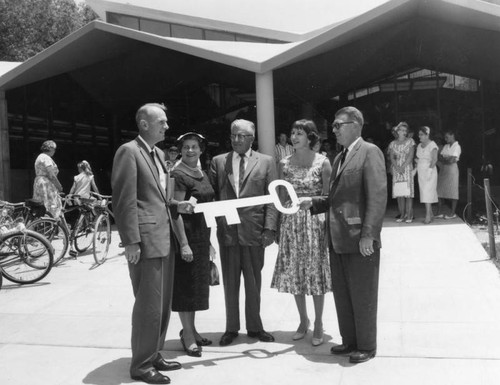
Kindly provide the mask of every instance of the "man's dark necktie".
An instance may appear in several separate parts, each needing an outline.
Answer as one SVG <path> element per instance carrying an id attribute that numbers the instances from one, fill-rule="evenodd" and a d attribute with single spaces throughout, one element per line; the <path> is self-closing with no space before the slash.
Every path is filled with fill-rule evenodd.
<path id="1" fill-rule="evenodd" d="M 156 170 L 157 174 L 158 176 L 159 174 L 159 172 L 158 167 L 156 163 L 155 156 L 155 150 L 151 150 L 150 154 L 151 158 Z"/>
<path id="2" fill-rule="evenodd" d="M 346 148 L 344 148 L 341 155 L 339 166 L 339 168 L 342 166 L 345 161 L 347 153 L 348 153 L 348 149 Z"/>
<path id="3" fill-rule="evenodd" d="M 245 170 L 245 154 L 240 154 L 239 173 L 239 190 L 238 196 L 241 192 L 244 176 Z"/>

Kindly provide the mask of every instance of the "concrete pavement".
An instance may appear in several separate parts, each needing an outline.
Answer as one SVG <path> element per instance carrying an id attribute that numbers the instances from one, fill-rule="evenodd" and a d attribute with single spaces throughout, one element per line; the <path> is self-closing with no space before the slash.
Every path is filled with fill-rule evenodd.
<path id="1" fill-rule="evenodd" d="M 293 342 L 291 338 L 298 325 L 298 317 L 293 297 L 269 288 L 278 246 L 272 245 L 267 250 L 263 275 L 262 312 L 265 328 L 276 336 L 276 343 L 260 343 L 241 334 L 231 346 L 219 347 L 218 341 L 224 329 L 225 319 L 222 285 L 211 288 L 210 310 L 197 313 L 197 327 L 204 336 L 213 340 L 214 344 L 204 348 L 202 358 L 188 357 L 182 349 L 178 336 L 181 326 L 177 314 L 173 312 L 163 354 L 168 358 L 180 361 L 184 365 L 182 370 L 167 373 L 174 384 L 281 384 L 322 383 L 347 385 L 356 384 L 497 384 L 500 376 L 500 280 L 498 272 L 469 228 L 461 220 L 437 221 L 425 226 L 416 220 L 413 224 L 396 224 L 390 211 L 384 225 L 379 300 L 379 344 L 377 358 L 363 364 L 351 365 L 346 358 L 332 356 L 329 352 L 332 343 L 340 343 L 332 294 L 327 294 L 323 319 L 326 343 L 318 347 L 311 347 L 311 330 L 303 341 Z M 6 282 L 0 293 L 0 385 L 59 385 L 83 384 L 110 385 L 135 383 L 128 376 L 130 357 L 130 317 L 133 300 L 126 263 L 118 245 L 118 235 L 114 233 L 109 261 L 95 268 L 91 254 L 67 260 L 36 285 L 19 286 Z M 310 320 L 314 319 L 312 299 L 308 298 Z"/>

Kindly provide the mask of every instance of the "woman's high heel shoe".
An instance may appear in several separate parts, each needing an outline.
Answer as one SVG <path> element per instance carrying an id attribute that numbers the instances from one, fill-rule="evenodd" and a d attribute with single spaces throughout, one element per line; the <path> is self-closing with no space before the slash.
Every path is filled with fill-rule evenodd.
<path id="1" fill-rule="evenodd" d="M 208 346 L 212 344 L 212 340 L 207 339 L 202 337 L 201 339 L 196 339 L 196 344 L 199 346 Z M 179 333 L 179 336 L 182 337 L 183 333 L 183 329 L 181 329 Z"/>
<path id="2" fill-rule="evenodd" d="M 300 329 L 300 325 L 299 328 L 293 336 L 292 339 L 292 340 L 296 341 L 304 338 L 307 332 L 310 325 L 310 321 L 308 319 L 307 326 L 303 332 L 299 330 Z"/>
<path id="3" fill-rule="evenodd" d="M 202 355 L 202 351 L 200 347 L 198 346 L 192 349 L 190 349 L 186 347 L 184 339 L 182 335 L 181 335 L 180 339 L 183 347 L 188 356 L 197 357 L 201 357 Z"/>
<path id="4" fill-rule="evenodd" d="M 317 346 L 321 345 L 324 341 L 323 334 L 324 333 L 322 329 L 321 332 L 321 336 L 319 337 L 314 337 L 314 334 L 312 340 L 312 344 L 313 346 Z"/>

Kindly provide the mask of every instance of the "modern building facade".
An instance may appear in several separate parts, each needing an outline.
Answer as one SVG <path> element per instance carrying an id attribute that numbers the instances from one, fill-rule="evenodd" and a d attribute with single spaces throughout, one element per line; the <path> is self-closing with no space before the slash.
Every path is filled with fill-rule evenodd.
<path id="1" fill-rule="evenodd" d="M 113 153 L 120 144 L 136 135 L 133 116 L 138 106 L 149 101 L 163 102 L 168 106 L 171 131 L 170 141 L 185 130 L 196 130 L 205 134 L 212 143 L 211 152 L 222 151 L 226 145 L 230 121 L 238 116 L 256 121 L 259 152 L 272 153 L 277 131 L 287 131 L 294 120 L 305 117 L 314 119 L 327 137 L 327 124 L 338 107 L 350 104 L 362 109 L 367 119 L 365 134 L 383 147 L 388 138 L 387 129 L 401 120 L 408 120 L 413 127 L 426 124 L 438 131 L 455 127 L 463 137 L 464 165 L 477 167 L 483 155 L 494 158 L 495 146 L 500 144 L 496 127 L 500 122 L 500 17 L 500 5 L 478 0 L 360 0 L 353 5 L 321 0 L 316 2 L 258 1 L 235 5 L 228 0 L 212 0 L 208 8 L 196 1 L 122 0 L 86 0 L 101 17 L 22 64 L 3 63 L 0 67 L 0 199 L 20 200 L 30 196 L 33 177 L 33 163 L 42 141 L 51 138 L 59 144 L 56 160 L 60 168 L 63 186 L 68 190 L 78 161 L 86 159 L 94 166 L 98 182 L 107 190 Z"/>

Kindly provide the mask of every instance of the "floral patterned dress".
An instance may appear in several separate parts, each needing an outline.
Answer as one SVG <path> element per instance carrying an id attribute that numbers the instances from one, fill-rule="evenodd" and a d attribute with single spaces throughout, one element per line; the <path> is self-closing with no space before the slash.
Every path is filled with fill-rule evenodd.
<path id="1" fill-rule="evenodd" d="M 280 225 L 280 232 L 279 249 L 271 286 L 279 291 L 299 295 L 321 295 L 332 290 L 331 273 L 329 263 L 329 258 L 326 240 L 326 233 L 325 214 L 311 215 L 309 210 L 300 210 L 295 214 L 281 216 Z M 302 167 L 290 164 L 291 155 L 280 161 L 283 171 L 283 179 L 291 183 L 299 197 L 314 196 L 322 195 L 323 188 L 322 177 L 323 164 L 327 158 L 317 153 L 311 167 Z"/>
<path id="2" fill-rule="evenodd" d="M 61 214 L 62 206 L 62 202 L 57 188 L 51 180 L 52 176 L 56 177 L 59 171 L 56 164 L 49 155 L 42 153 L 37 158 L 35 162 L 35 172 L 36 176 L 34 181 L 33 194 L 33 199 L 35 199 L 43 202 L 48 212 L 51 213 L 54 218 L 58 218 Z"/>
<path id="3" fill-rule="evenodd" d="M 393 187 L 392 192 L 392 197 L 395 198 L 401 197 L 410 198 L 414 198 L 414 186 L 413 165 L 413 161 L 410 161 L 402 171 L 398 171 L 391 165 Z M 395 156 L 396 160 L 396 164 L 399 168 L 406 162 L 411 153 L 411 149 L 416 145 L 412 138 L 410 138 L 401 143 L 396 140 L 390 143 L 389 149 Z M 394 187 L 395 183 L 405 183 L 407 186 L 406 190 L 410 192 L 409 196 L 405 194 L 400 195 Z"/>

